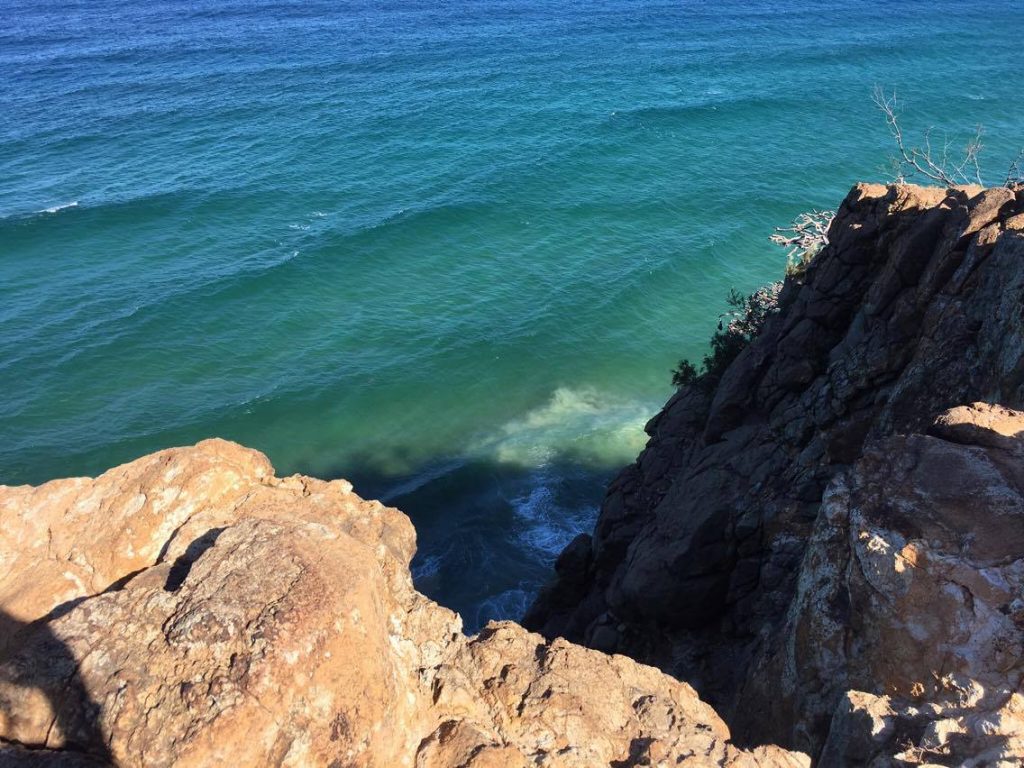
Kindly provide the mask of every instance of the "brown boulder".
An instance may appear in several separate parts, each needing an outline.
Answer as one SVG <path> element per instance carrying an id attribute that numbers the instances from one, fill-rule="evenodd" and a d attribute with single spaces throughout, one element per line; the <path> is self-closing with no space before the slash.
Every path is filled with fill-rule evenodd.
<path id="1" fill-rule="evenodd" d="M 477 637 L 465 638 L 459 617 L 414 591 L 407 566 L 415 547 L 414 530 L 401 512 L 358 498 L 345 481 L 324 482 L 299 476 L 279 480 L 263 455 L 223 441 L 206 441 L 192 448 L 165 450 L 90 479 L 56 481 L 37 488 L 0 488 L 0 560 L 6 567 L 0 585 L 0 765 L 243 766 L 526 766 L 660 765 L 807 766 L 805 757 L 770 747 L 746 753 L 730 745 L 728 728 L 690 687 L 636 662 L 536 636 L 511 623 L 491 624 Z"/>

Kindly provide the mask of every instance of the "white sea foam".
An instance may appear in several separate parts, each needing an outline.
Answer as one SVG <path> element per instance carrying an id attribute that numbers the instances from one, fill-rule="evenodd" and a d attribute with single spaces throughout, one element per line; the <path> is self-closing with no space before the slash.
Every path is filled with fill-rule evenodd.
<path id="1" fill-rule="evenodd" d="M 431 578 L 439 573 L 443 562 L 443 556 L 440 554 L 436 554 L 425 557 L 421 560 L 414 563 L 411 568 L 411 572 L 414 580 L 418 581 Z"/>
<path id="2" fill-rule="evenodd" d="M 526 521 L 532 522 L 547 518 L 546 510 L 554 505 L 554 494 L 547 482 L 548 478 L 544 476 L 538 485 L 534 486 L 526 496 L 513 501 L 517 514 Z"/>
<path id="3" fill-rule="evenodd" d="M 558 478 L 546 473 L 538 473 L 535 477 L 534 484 L 526 495 L 510 500 L 521 526 L 516 533 L 518 543 L 546 566 L 580 533 L 591 528 L 597 515 L 596 506 L 568 506 L 559 503 L 557 492 Z"/>
<path id="4" fill-rule="evenodd" d="M 65 209 L 74 208 L 79 205 L 79 201 L 72 201 L 72 202 L 47 208 L 36 212 L 38 213 L 53 214 Z"/>
<path id="5" fill-rule="evenodd" d="M 653 412 L 654 404 L 637 400 L 618 398 L 588 387 L 577 388 L 561 387 L 554 391 L 548 402 L 505 424 L 497 432 L 473 446 L 471 453 L 486 456 L 500 462 L 529 467 L 542 467 L 560 456 L 567 455 L 587 462 L 612 466 L 626 463 L 634 458 L 646 440 L 643 425 Z"/>
<path id="6" fill-rule="evenodd" d="M 475 626 L 481 627 L 491 620 L 501 620 L 522 617 L 532 601 L 534 593 L 520 588 L 514 588 L 486 598 L 477 606 Z"/>

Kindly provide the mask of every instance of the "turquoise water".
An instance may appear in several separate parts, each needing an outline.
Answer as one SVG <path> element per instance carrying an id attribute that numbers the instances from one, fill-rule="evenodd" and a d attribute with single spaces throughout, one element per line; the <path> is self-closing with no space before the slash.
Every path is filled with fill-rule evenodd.
<path id="1" fill-rule="evenodd" d="M 908 134 L 933 124 L 956 131 L 986 125 L 986 169 L 995 181 L 1024 140 L 1020 69 L 1024 8 L 1020 2 L 499 2 L 53 2 L 0 0 L 0 482 L 21 483 L 96 472 L 146 452 L 218 435 L 264 450 L 281 473 L 348 476 L 366 496 L 382 496 L 411 514 L 421 534 L 415 572 L 420 588 L 462 612 L 468 626 L 520 612 L 565 542 L 591 525 L 604 480 L 642 446 L 641 426 L 669 394 L 669 371 L 680 356 L 700 356 L 730 288 L 748 290 L 779 275 L 785 261 L 766 236 L 805 208 L 835 206 L 854 180 L 882 180 L 890 140 L 869 99 L 875 83 L 895 88 L 905 98 Z"/>

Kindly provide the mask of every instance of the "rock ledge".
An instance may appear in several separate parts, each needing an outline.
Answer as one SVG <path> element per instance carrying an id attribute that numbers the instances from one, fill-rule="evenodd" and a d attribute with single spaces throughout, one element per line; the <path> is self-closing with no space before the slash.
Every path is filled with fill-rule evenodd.
<path id="1" fill-rule="evenodd" d="M 39 486 L 0 489 L 0 765 L 241 766 L 382 766 L 452 767 L 645 765 L 807 767 L 807 758 L 772 747 L 744 751 L 730 745 L 727 726 L 687 685 L 622 656 L 610 656 L 559 640 L 548 642 L 512 623 L 491 624 L 475 638 L 464 637 L 458 616 L 415 592 L 407 568 L 415 547 L 415 531 L 402 512 L 356 497 L 347 481 L 325 482 L 301 476 L 277 478 L 264 455 L 228 442 L 210 439 L 193 447 L 161 451 L 91 479 L 58 480 Z"/>

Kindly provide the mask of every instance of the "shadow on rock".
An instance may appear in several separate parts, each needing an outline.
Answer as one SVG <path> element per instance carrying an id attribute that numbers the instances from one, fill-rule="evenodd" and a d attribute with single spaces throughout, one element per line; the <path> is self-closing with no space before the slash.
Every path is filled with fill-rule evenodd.
<path id="1" fill-rule="evenodd" d="M 369 457 L 350 461 L 325 476 L 347 478 L 363 498 L 374 498 L 404 511 L 416 526 L 418 547 L 411 569 L 418 590 L 462 615 L 466 632 L 474 633 L 491 620 L 520 620 L 539 590 L 551 579 L 558 554 L 577 537 L 593 528 L 602 496 L 617 468 L 569 455 L 557 455 L 534 467 L 482 458 L 453 459 L 412 466 L 404 472 L 380 471 Z"/>
<path id="2" fill-rule="evenodd" d="M 54 632 L 46 619 L 29 623 L 18 620 L 0 609 L 0 766 L 58 765 L 63 766 L 116 766 L 100 724 L 102 709 L 91 697 L 79 674 L 79 663 L 68 644 Z"/>

